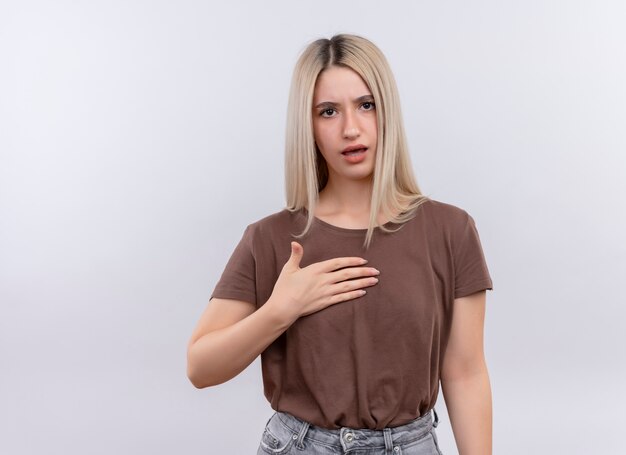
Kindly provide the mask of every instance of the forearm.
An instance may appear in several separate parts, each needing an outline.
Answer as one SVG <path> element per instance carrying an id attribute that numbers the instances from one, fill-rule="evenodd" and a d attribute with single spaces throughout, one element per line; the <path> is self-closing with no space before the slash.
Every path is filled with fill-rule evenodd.
<path id="1" fill-rule="evenodd" d="M 492 399 L 490 382 L 486 365 L 469 375 L 465 375 L 441 381 L 445 401 L 458 450 L 459 455 L 492 455 Z"/>
<path id="2" fill-rule="evenodd" d="M 234 324 L 208 333 L 197 340 L 188 348 L 188 377 L 197 388 L 203 388 L 220 384 L 229 380 L 236 376 L 248 366 L 277 338 L 295 321 L 280 314 L 268 302 L 248 316 Z"/>

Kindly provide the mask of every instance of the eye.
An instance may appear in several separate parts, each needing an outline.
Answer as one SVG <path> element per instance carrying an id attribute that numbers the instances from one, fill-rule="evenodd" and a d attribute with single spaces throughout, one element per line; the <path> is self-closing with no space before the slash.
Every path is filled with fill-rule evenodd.
<path id="1" fill-rule="evenodd" d="M 364 107 L 366 107 L 366 110 L 373 110 L 375 108 L 375 104 L 372 102 L 366 102 L 361 105 Z"/>
<path id="2" fill-rule="evenodd" d="M 328 114 L 330 111 L 331 113 L 335 111 L 333 108 L 328 108 L 326 109 L 325 109 L 320 112 L 320 116 L 325 117 L 329 117 L 332 115 L 326 115 L 324 114 Z"/>

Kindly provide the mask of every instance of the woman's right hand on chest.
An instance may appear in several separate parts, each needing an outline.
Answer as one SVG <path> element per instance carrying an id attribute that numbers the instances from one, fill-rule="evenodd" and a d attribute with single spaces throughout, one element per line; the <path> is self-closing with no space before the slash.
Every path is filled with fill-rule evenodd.
<path id="1" fill-rule="evenodd" d="M 375 285 L 378 281 L 376 277 L 379 273 L 375 268 L 363 266 L 368 261 L 359 257 L 339 257 L 311 264 L 303 268 L 299 265 L 304 253 L 303 247 L 299 243 L 294 241 L 291 245 L 291 256 L 285 264 L 274 286 L 272 294 L 268 302 L 286 316 L 295 319 L 321 310 L 331 305 L 360 297 L 365 293 L 364 288 Z"/>

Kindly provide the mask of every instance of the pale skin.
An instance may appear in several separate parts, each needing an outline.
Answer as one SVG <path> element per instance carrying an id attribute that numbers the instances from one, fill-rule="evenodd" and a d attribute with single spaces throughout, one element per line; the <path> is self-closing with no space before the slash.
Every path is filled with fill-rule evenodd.
<path id="1" fill-rule="evenodd" d="M 479 455 L 492 453 L 492 399 L 490 383 L 483 347 L 483 339 L 486 299 L 485 290 L 467 296 L 455 299 L 450 337 L 445 353 L 440 377 L 442 390 L 458 450 L 460 455 Z"/>
<path id="2" fill-rule="evenodd" d="M 251 303 L 237 300 L 213 298 L 201 316 L 187 347 L 187 376 L 198 389 L 219 384 L 236 376 L 258 357 L 269 345 L 300 317 L 361 296 L 361 290 L 377 284 L 375 264 L 362 264 L 362 258 L 337 258 L 300 268 L 299 263 L 305 251 L 298 242 L 292 242 L 292 252 L 277 281 L 270 299 L 258 309 Z M 328 163 L 329 181 L 320 194 L 315 216 L 333 225 L 351 229 L 366 229 L 369 218 L 372 173 L 374 168 L 377 134 L 375 106 L 368 102 L 369 89 L 359 75 L 347 68 L 331 67 L 321 73 L 315 86 L 313 108 L 313 122 L 316 145 Z M 483 333 L 486 299 L 486 290 L 455 299 L 451 331 L 441 370 L 441 385 L 456 442 L 460 455 L 490 455 L 492 451 L 492 411 L 490 383 L 483 348 Z M 354 143 L 366 146 L 365 159 L 359 163 L 348 163 L 340 152 Z M 379 215 L 380 224 L 387 221 Z"/>

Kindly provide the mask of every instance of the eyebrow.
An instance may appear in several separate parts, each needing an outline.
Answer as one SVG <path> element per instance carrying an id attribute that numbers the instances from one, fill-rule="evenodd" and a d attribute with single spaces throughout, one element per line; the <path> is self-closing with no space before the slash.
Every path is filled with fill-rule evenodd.
<path id="1" fill-rule="evenodd" d="M 372 95 L 363 95 L 353 100 L 353 102 L 358 103 L 368 101 L 373 101 L 374 99 Z M 338 106 L 338 104 L 330 101 L 325 101 L 316 105 L 315 108 L 328 107 L 334 107 Z"/>

